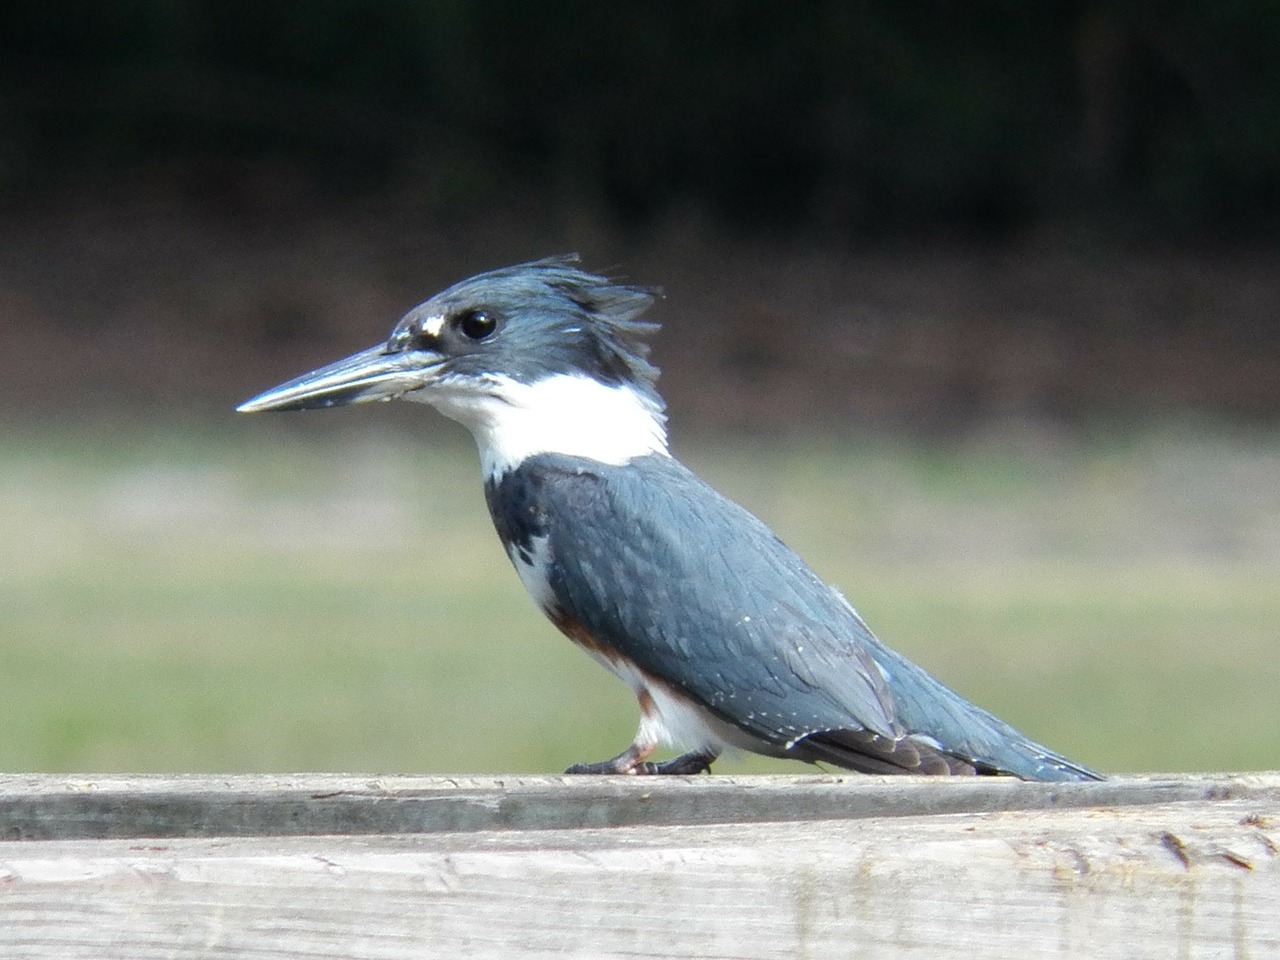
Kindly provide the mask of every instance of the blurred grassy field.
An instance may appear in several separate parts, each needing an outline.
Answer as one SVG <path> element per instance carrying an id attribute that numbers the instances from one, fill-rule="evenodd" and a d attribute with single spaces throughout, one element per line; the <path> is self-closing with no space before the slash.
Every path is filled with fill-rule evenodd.
<path id="1" fill-rule="evenodd" d="M 470 440 L 448 426 L 386 427 L 374 410 L 303 416 L 241 418 L 225 426 L 9 426 L 0 447 L 0 541 L 8 554 L 0 571 L 0 769 L 42 771 L 189 771 L 548 772 L 613 754 L 629 741 L 637 716 L 630 694 L 546 625 L 524 594 L 488 524 Z M 1080 439 L 1021 433 L 932 446 L 883 440 L 836 444 L 817 440 L 685 442 L 677 451 L 714 484 L 752 508 L 848 595 L 881 636 L 966 695 L 1074 758 L 1107 771 L 1280 768 L 1280 435 L 1225 433 L 1201 428 Z M 747 758 L 720 764 L 725 771 L 799 771 L 798 765 Z"/>

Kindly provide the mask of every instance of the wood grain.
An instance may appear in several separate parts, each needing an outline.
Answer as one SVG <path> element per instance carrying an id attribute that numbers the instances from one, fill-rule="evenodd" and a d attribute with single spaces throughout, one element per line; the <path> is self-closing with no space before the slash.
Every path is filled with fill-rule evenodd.
<path id="1" fill-rule="evenodd" d="M 262 777 L 103 778 L 11 777 L 0 779 L 0 811 L 11 833 L 45 837 L 0 844 L 0 958 L 590 957 L 771 958 L 786 957 L 1251 958 L 1280 956 L 1280 774 L 1260 775 L 1130 779 L 1067 785 L 834 777 L 639 779 Z M 86 839 L 112 809 L 129 836 Z M 407 829 L 371 832 L 377 821 Z M 193 818 L 183 833 L 180 811 Z"/>
<path id="2" fill-rule="evenodd" d="M 354 834 L 762 822 L 1138 805 L 1278 794 L 1280 774 L 1202 775 L 1193 778 L 1149 776 L 1084 783 L 1028 783 L 1009 778 L 925 778 L 848 775 L 635 778 L 627 777 L 370 777 L 323 775 L 284 775 L 93 777 L 0 775 L 0 839 L 37 839 Z"/>

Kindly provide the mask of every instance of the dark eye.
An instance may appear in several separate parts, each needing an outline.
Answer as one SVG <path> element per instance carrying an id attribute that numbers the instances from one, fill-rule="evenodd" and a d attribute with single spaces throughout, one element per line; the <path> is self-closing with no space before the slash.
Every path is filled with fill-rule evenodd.
<path id="1" fill-rule="evenodd" d="M 491 336 L 497 330 L 497 318 L 485 310 L 469 310 L 462 314 L 455 320 L 454 325 L 464 336 L 473 341 L 482 341 Z"/>

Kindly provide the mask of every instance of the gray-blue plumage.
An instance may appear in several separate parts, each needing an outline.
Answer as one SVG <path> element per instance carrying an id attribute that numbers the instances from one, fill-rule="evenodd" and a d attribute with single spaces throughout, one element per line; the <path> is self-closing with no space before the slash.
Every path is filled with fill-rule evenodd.
<path id="1" fill-rule="evenodd" d="M 546 551 L 550 559 L 546 572 L 555 607 L 546 611 L 553 621 L 579 624 L 597 643 L 617 651 L 648 674 L 664 680 L 758 743 L 758 751 L 827 762 L 870 772 L 960 772 L 1004 773 L 1037 780 L 1094 779 L 1094 774 L 1021 735 L 1018 731 L 967 701 L 879 642 L 852 607 L 753 515 L 713 490 L 676 460 L 652 455 L 619 467 L 544 454 L 486 486 L 486 498 L 500 537 L 517 549 Z"/>
<path id="2" fill-rule="evenodd" d="M 705 770 L 725 746 L 882 773 L 1000 773 L 1041 780 L 1095 779 L 1098 775 L 1037 744 L 966 700 L 878 641 L 852 607 L 756 518 L 703 483 L 667 452 L 663 407 L 646 339 L 658 325 L 639 319 L 655 298 L 653 289 L 617 283 L 579 269 L 572 258 L 553 258 L 496 270 L 459 282 L 410 311 L 396 324 L 386 342 L 276 387 L 240 406 L 241 411 L 307 409 L 398 397 L 425 402 L 467 426 L 476 437 L 486 478 L 486 498 L 495 526 L 527 588 L 558 628 L 634 687 L 643 717 L 633 745 L 613 760 L 571 768 L 589 773 L 667 773 Z M 693 751 L 663 765 L 646 760 L 662 739 L 686 743 Z"/>

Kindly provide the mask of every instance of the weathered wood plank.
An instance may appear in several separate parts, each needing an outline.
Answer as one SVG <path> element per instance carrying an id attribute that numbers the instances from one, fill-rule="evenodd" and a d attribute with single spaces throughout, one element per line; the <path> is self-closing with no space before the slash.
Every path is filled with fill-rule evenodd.
<path id="1" fill-rule="evenodd" d="M 907 778 L 828 775 L 666 778 L 584 777 L 365 777 L 334 775 L 86 777 L 0 775 L 0 838 L 15 840 L 49 839 L 409 833 L 506 829 L 535 830 L 614 826 L 744 823 L 1145 805 L 1258 796 L 1280 797 L 1280 774 L 1122 778 L 1094 783 L 1028 783 L 1006 778 Z"/>
<path id="2" fill-rule="evenodd" d="M 1213 779 L 1215 799 L 931 815 L 938 803 L 915 791 L 919 782 L 947 797 L 948 782 L 860 780 L 823 784 L 872 810 L 863 792 L 886 791 L 880 812 L 825 820 L 801 799 L 766 822 L 421 832 L 394 835 L 249 837 L 154 840 L 48 840 L 0 844 L 0 955 L 8 960 L 227 957 L 261 960 L 309 957 L 450 958 L 588 957 L 723 958 L 838 957 L 935 960 L 948 957 L 1127 958 L 1273 957 L 1280 955 L 1280 811 L 1273 777 Z M 733 795 L 712 777 L 681 786 L 653 786 L 651 806 L 682 796 L 716 804 Z M 520 780 L 514 791 L 537 786 L 569 802 L 608 795 L 615 782 L 587 787 Z M 897 801 L 927 808 L 926 814 L 902 816 Z M 169 795 L 170 788 L 152 781 L 136 792 Z M 479 780 L 456 788 L 480 803 Z M 51 797 L 64 793 L 47 781 L 39 785 Z M 303 777 L 292 784 L 311 790 L 317 781 Z M 776 786 L 804 787 L 789 777 Z"/>

